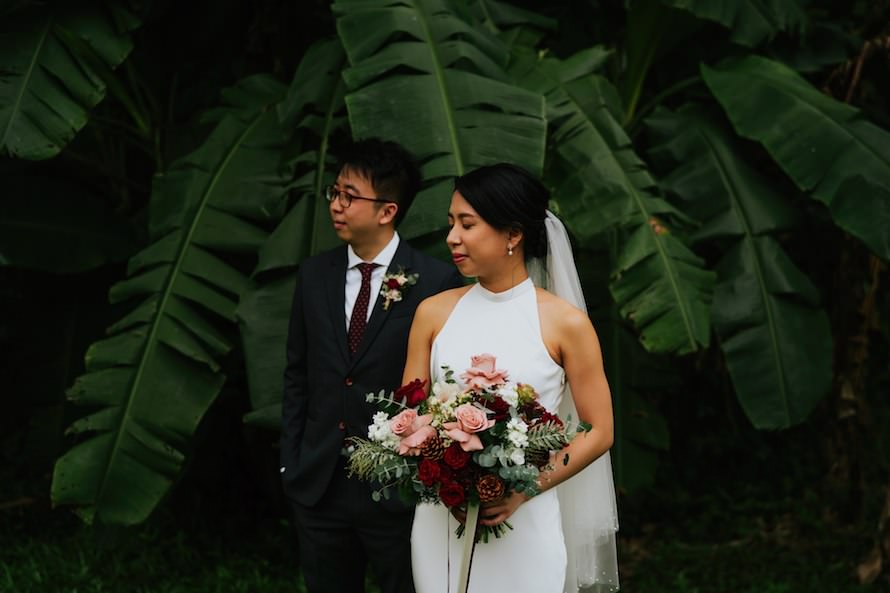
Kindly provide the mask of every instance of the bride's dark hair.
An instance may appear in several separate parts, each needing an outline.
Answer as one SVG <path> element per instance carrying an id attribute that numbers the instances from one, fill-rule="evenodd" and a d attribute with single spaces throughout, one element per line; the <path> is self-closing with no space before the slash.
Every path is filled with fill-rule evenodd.
<path id="1" fill-rule="evenodd" d="M 508 163 L 500 163 L 495 165 L 483 166 L 455 179 L 454 190 L 460 193 L 463 197 L 486 222 L 497 230 L 517 230 L 522 232 L 525 258 L 544 257 L 547 251 L 547 243 L 545 226 L 546 212 L 549 201 L 549 193 L 542 183 L 524 168 Z"/>

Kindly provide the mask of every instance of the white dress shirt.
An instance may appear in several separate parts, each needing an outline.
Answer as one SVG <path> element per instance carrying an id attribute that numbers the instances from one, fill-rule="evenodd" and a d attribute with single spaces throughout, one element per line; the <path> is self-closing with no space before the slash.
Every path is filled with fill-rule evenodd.
<path id="1" fill-rule="evenodd" d="M 392 239 L 376 257 L 368 263 L 375 263 L 379 265 L 372 270 L 370 282 L 370 298 L 367 313 L 366 321 L 370 318 L 381 288 L 383 277 L 391 262 L 398 247 L 400 239 L 398 233 L 394 232 Z M 347 245 L 348 258 L 345 287 L 345 308 L 346 328 L 349 328 L 352 310 L 357 299 L 361 284 L 361 273 L 356 266 L 365 261 L 356 255 L 351 245 Z"/>

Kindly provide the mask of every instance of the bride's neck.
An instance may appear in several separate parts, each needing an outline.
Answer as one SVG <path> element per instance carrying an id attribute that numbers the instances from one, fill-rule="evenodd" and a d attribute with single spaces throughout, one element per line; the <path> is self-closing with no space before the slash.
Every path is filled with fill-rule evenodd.
<path id="1" fill-rule="evenodd" d="M 487 290 L 494 293 L 498 293 L 506 291 L 516 286 L 524 281 L 528 278 L 528 273 L 524 263 L 520 259 L 516 264 L 485 276 L 480 276 L 478 279 L 479 283 Z"/>

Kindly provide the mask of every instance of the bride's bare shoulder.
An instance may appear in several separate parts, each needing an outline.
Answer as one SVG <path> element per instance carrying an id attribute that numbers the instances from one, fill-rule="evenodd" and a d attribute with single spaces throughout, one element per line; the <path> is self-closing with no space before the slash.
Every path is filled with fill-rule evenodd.
<path id="1" fill-rule="evenodd" d="M 537 299 L 542 320 L 545 327 L 552 327 L 559 333 L 574 332 L 592 329 L 592 324 L 586 312 L 581 310 L 567 301 L 542 288 L 537 288 Z"/>
<path id="2" fill-rule="evenodd" d="M 426 298 L 418 305 L 416 317 L 422 320 L 431 322 L 435 325 L 439 325 L 439 321 L 443 322 L 450 314 L 459 300 L 473 285 L 467 285 L 460 287 L 446 290 Z"/>

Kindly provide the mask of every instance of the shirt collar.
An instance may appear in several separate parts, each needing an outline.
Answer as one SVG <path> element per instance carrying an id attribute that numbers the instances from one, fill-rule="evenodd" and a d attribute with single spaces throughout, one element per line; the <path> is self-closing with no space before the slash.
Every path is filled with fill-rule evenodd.
<path id="1" fill-rule="evenodd" d="M 375 263 L 387 270 L 394 256 L 399 244 L 400 240 L 398 233 L 394 232 L 392 239 L 369 263 Z M 364 261 L 360 257 L 356 255 L 351 245 L 347 245 L 347 253 L 348 263 L 347 268 L 351 269 Z"/>

